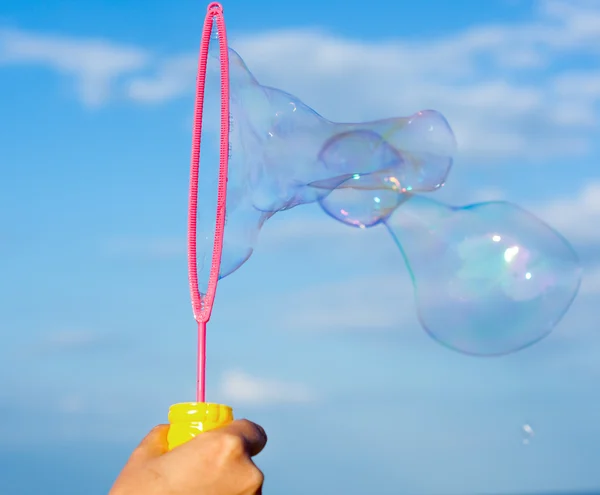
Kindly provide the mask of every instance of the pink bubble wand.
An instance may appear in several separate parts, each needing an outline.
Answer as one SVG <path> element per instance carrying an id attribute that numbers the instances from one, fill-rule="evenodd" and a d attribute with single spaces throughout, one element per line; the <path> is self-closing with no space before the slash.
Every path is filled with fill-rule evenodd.
<path id="1" fill-rule="evenodd" d="M 169 410 L 168 448 L 171 450 L 187 442 L 203 432 L 225 425 L 233 421 L 233 410 L 227 405 L 205 402 L 206 392 L 206 336 L 207 324 L 210 319 L 219 278 L 222 254 L 225 222 L 229 151 L 230 110 L 229 101 L 229 59 L 225 24 L 222 6 L 214 1 L 208 6 L 201 41 L 197 76 L 191 160 L 188 219 L 188 267 L 192 309 L 198 332 L 196 402 L 185 402 L 172 405 Z M 216 23 L 220 52 L 221 86 L 221 132 L 216 216 L 211 265 L 206 293 L 202 294 L 199 289 L 197 265 L 197 217 L 201 138 L 205 87 L 209 48 L 213 27 Z"/>
<path id="2" fill-rule="evenodd" d="M 216 1 L 208 6 L 203 28 L 198 64 L 191 158 L 188 221 L 188 272 L 193 314 L 198 326 L 197 371 L 196 401 L 204 404 L 206 396 L 206 338 L 207 324 L 211 316 L 218 283 L 222 255 L 226 210 L 229 150 L 230 111 L 229 76 L 229 61 L 226 29 L 222 6 Z M 198 192 L 202 123 L 208 55 L 213 23 L 217 28 L 220 55 L 221 89 L 220 152 L 215 229 L 211 264 L 206 294 L 202 295 L 199 289 L 197 265 L 197 226 Z"/>

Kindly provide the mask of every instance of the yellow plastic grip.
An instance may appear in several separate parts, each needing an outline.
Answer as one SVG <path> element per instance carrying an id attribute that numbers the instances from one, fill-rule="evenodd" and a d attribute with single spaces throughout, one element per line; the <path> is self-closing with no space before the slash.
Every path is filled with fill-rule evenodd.
<path id="1" fill-rule="evenodd" d="M 233 413 L 232 408 L 226 405 L 210 403 L 189 402 L 175 404 L 170 407 L 168 417 L 169 422 L 168 443 L 169 451 L 187 442 L 203 432 L 227 425 L 233 421 Z"/>

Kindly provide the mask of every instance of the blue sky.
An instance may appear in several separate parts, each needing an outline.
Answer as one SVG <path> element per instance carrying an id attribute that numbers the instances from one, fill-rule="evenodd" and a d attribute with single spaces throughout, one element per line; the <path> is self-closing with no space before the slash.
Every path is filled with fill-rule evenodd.
<path id="1" fill-rule="evenodd" d="M 270 435 L 270 446 L 257 460 L 267 476 L 266 493 L 427 494 L 509 493 L 600 488 L 597 382 L 600 377 L 597 303 L 600 292 L 600 187 L 599 162 L 600 8 L 594 0 L 524 0 L 387 2 L 250 2 L 234 0 L 224 3 L 231 43 L 261 82 L 292 92 L 329 119 L 350 121 L 410 114 L 429 107 L 443 112 L 455 131 L 460 149 L 453 172 L 439 198 L 458 204 L 485 199 L 506 198 L 530 209 L 570 239 L 582 257 L 586 272 L 580 296 L 552 335 L 533 348 L 498 359 L 474 359 L 446 350 L 425 335 L 416 322 L 409 280 L 399 254 L 382 228 L 363 232 L 338 225 L 311 205 L 275 215 L 264 227 L 254 256 L 221 285 L 209 333 L 209 399 L 229 402 L 238 414 L 262 423 Z M 0 7 L 0 87 L 3 117 L 0 121 L 0 254 L 2 260 L 0 378 L 0 492 L 14 495 L 86 493 L 104 495 L 133 446 L 152 425 L 164 421 L 170 403 L 193 399 L 195 338 L 187 288 L 185 241 L 188 168 L 195 59 L 206 5 L 193 1 L 170 2 L 22 0 Z"/>

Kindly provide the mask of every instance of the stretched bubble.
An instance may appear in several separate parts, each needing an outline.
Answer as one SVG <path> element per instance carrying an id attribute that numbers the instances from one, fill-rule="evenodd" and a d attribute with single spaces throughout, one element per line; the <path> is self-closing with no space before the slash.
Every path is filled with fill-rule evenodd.
<path id="1" fill-rule="evenodd" d="M 232 273 L 252 255 L 257 242 L 259 232 L 264 222 L 270 218 L 273 213 L 260 211 L 250 205 L 242 204 L 231 213 L 227 213 L 223 245 L 223 252 L 219 278 L 224 278 Z"/>
<path id="2" fill-rule="evenodd" d="M 402 253 L 413 282 L 419 319 L 424 329 L 434 338 L 452 349 L 475 355 L 498 355 L 513 352 L 533 344 L 549 334 L 569 308 L 578 291 L 581 279 L 581 269 L 577 255 L 565 239 L 545 223 L 516 205 L 506 202 L 489 202 L 460 207 L 451 207 L 436 201 L 389 188 L 389 177 L 378 175 L 379 189 L 374 179 L 366 177 L 373 189 L 352 189 L 353 184 L 362 181 L 363 177 L 351 179 L 319 202 L 324 211 L 344 224 L 368 227 L 383 222 Z"/>
<path id="3" fill-rule="evenodd" d="M 383 221 L 403 254 L 413 281 L 418 316 L 423 327 L 432 337 L 450 348 L 473 355 L 500 355 L 516 351 L 531 345 L 548 335 L 566 312 L 577 294 L 581 280 L 581 269 L 578 257 L 568 242 L 548 225 L 516 205 L 506 202 L 489 202 L 454 208 L 420 196 L 412 196 Z"/>
<path id="4" fill-rule="evenodd" d="M 276 212 L 317 201 L 325 213 L 344 224 L 365 229 L 380 224 L 385 225 L 402 255 L 413 281 L 418 315 L 423 328 L 436 340 L 457 351 L 475 355 L 496 355 L 509 353 L 531 345 L 548 335 L 565 313 L 576 296 L 581 281 L 581 270 L 577 256 L 566 240 L 542 221 L 515 205 L 504 202 L 492 202 L 460 207 L 451 207 L 416 194 L 434 191 L 443 185 L 451 168 L 456 145 L 452 131 L 443 116 L 432 110 L 418 112 L 412 116 L 361 123 L 335 123 L 325 119 L 293 95 L 259 84 L 234 50 L 230 50 L 231 124 L 227 213 L 220 278 L 230 275 L 252 255 L 261 227 Z M 207 88 L 214 87 L 212 97 L 209 89 L 207 101 L 218 102 L 219 74 L 218 51 L 210 49 Z M 212 239 L 204 228 L 199 248 L 200 274 L 206 271 L 212 248 Z"/>
<path id="5" fill-rule="evenodd" d="M 398 178 L 402 190 L 417 192 L 433 191 L 443 185 L 451 168 L 456 145 L 454 136 L 443 115 L 431 110 L 419 112 L 411 116 L 361 123 L 335 123 L 324 118 L 297 98 L 283 91 L 261 85 L 251 73 L 237 53 L 230 48 L 230 108 L 231 118 L 228 196 L 221 277 L 225 277 L 241 266 L 252 253 L 260 228 L 274 213 L 300 205 L 323 200 L 353 176 L 363 177 L 352 189 L 370 189 L 368 177 L 374 178 L 381 174 Z M 217 44 L 212 42 L 207 67 L 207 102 L 219 102 L 220 70 Z M 199 246 L 198 259 L 210 259 L 211 242 L 201 242 Z M 199 263 L 200 279 L 205 275 L 210 263 Z M 206 234 L 204 238 L 211 238 L 211 225 L 198 229 Z M 204 119 L 214 121 L 219 118 Z"/>

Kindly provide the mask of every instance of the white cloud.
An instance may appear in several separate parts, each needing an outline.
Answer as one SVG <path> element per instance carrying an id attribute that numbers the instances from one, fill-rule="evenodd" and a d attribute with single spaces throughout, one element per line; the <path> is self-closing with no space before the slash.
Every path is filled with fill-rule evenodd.
<path id="1" fill-rule="evenodd" d="M 286 294 L 277 300 L 276 321 L 272 324 L 288 331 L 319 332 L 353 331 L 370 332 L 386 331 L 403 327 L 406 322 L 406 315 L 414 315 L 414 295 L 407 275 L 401 275 L 401 260 L 391 274 L 377 274 L 354 277 L 348 280 L 339 280 L 309 287 L 305 289 Z"/>
<path id="2" fill-rule="evenodd" d="M 73 395 L 71 396 L 66 396 L 58 400 L 57 411 L 64 414 L 81 414 L 85 412 L 86 408 L 85 402 L 82 398 L 78 396 Z"/>
<path id="3" fill-rule="evenodd" d="M 220 395 L 226 400 L 241 405 L 264 405 L 284 403 L 305 403 L 315 401 L 315 394 L 305 386 L 297 383 L 288 383 L 277 380 L 258 378 L 239 371 L 229 371 L 223 375 L 220 387 Z"/>
<path id="4" fill-rule="evenodd" d="M 158 70 L 158 74 L 154 77 L 140 77 L 132 79 L 128 84 L 127 94 L 132 99 L 141 102 L 158 102 L 170 99 L 179 96 L 180 94 L 192 91 L 195 82 L 197 66 L 197 58 L 189 55 L 181 55 L 164 61 Z"/>
<path id="5" fill-rule="evenodd" d="M 72 352 L 80 352 L 100 350 L 110 348 L 114 345 L 119 343 L 119 338 L 116 334 L 105 333 L 87 330 L 60 330 L 62 331 L 50 332 L 41 336 L 39 340 L 34 344 L 33 348 L 34 352 L 39 352 L 45 354 L 51 353 Z"/>
<path id="6" fill-rule="evenodd" d="M 580 290 L 580 294 L 584 296 L 597 296 L 600 292 L 600 267 L 596 266 L 586 270 L 583 275 L 582 284 Z"/>
<path id="7" fill-rule="evenodd" d="M 569 66 L 559 73 L 548 69 L 563 56 L 585 53 L 599 57 L 600 8 L 588 2 L 558 2 L 547 0 L 542 3 L 533 20 L 516 24 L 502 24 L 477 26 L 449 36 L 423 41 L 392 40 L 368 42 L 342 38 L 314 29 L 279 30 L 231 37 L 231 45 L 238 50 L 260 82 L 294 93 L 329 118 L 340 120 L 370 119 L 411 113 L 422 108 L 436 108 L 446 115 L 455 131 L 464 157 L 473 160 L 517 158 L 524 160 L 540 160 L 562 154 L 579 155 L 588 153 L 593 145 L 591 133 L 598 126 L 597 109 L 600 95 L 596 89 L 597 70 Z M 162 69 L 154 81 L 147 77 L 145 84 L 156 88 L 156 95 L 175 96 L 172 91 L 158 90 L 161 85 L 173 86 L 171 79 L 183 78 L 191 81 L 190 68 L 195 59 L 191 54 L 184 69 L 170 72 L 170 78 L 165 79 Z"/>
<path id="8" fill-rule="evenodd" d="M 506 192 L 498 188 L 490 187 L 492 188 L 479 188 L 474 191 L 461 191 L 461 193 L 471 194 L 468 203 L 474 203 L 492 201 L 501 201 L 506 199 Z"/>
<path id="9" fill-rule="evenodd" d="M 103 340 L 103 336 L 95 332 L 82 330 L 66 330 L 48 334 L 43 339 L 43 344 L 46 349 L 66 349 L 68 350 L 84 348 L 95 345 Z"/>
<path id="10" fill-rule="evenodd" d="M 589 181 L 581 190 L 547 201 L 530 204 L 527 208 L 533 213 L 567 238 L 570 242 L 586 244 L 600 243 L 600 181 Z M 299 216 L 290 219 L 283 216 L 289 213 L 285 212 L 277 216 L 267 224 L 262 235 L 260 243 L 261 249 L 270 244 L 275 246 L 281 243 L 290 243 L 306 237 L 334 237 L 347 236 L 350 243 L 371 242 L 364 231 L 346 226 L 330 218 L 324 214 L 315 217 Z M 478 190 L 468 198 L 468 204 L 483 201 L 505 200 L 506 196 L 504 191 L 494 188 Z M 431 199 L 437 199 L 434 194 Z"/>
<path id="11" fill-rule="evenodd" d="M 317 206 L 308 206 L 301 209 L 280 213 L 267 222 L 260 233 L 256 248 L 257 252 L 280 251 L 308 241 L 327 240 L 344 243 L 342 256 L 365 252 L 372 249 L 392 250 L 393 245 L 386 230 L 381 225 L 366 231 L 341 224 L 320 211 Z M 301 305 L 310 304 L 314 312 L 323 312 L 318 320 L 327 322 L 327 328 L 384 327 L 399 323 L 386 312 L 377 310 L 374 315 L 358 306 L 349 308 L 346 301 L 361 300 L 381 308 L 387 304 L 394 304 L 408 296 L 412 302 L 412 289 L 406 294 L 398 294 L 395 301 L 385 301 L 363 287 L 385 284 L 393 290 L 403 282 L 391 277 L 385 280 L 366 280 L 362 283 L 336 283 L 331 287 L 323 289 L 324 294 L 335 294 L 335 298 L 330 300 L 319 291 L 310 290 L 281 302 L 282 307 L 290 307 L 290 315 L 304 314 L 296 301 L 304 301 Z M 590 181 L 580 190 L 552 200 L 528 204 L 526 208 L 564 236 L 570 242 L 576 245 L 592 245 L 600 242 L 600 181 Z M 103 246 L 104 252 L 112 256 L 127 256 L 139 258 L 158 259 L 182 258 L 186 256 L 186 241 L 184 237 L 139 237 L 117 238 L 107 241 Z M 501 189 L 479 189 L 467 199 L 469 203 L 507 199 Z M 302 327 L 306 322 L 291 315 L 284 325 L 290 328 Z M 586 273 L 581 293 L 589 292 L 591 284 Z M 330 249 L 340 249 L 335 245 Z"/>
<path id="12" fill-rule="evenodd" d="M 447 36 L 417 40 L 398 39 L 367 41 L 343 38 L 313 29 L 282 30 L 230 36 L 231 46 L 237 49 L 260 81 L 297 95 L 327 117 L 339 120 L 357 120 L 408 114 L 424 108 L 434 108 L 445 114 L 456 133 L 464 160 L 489 162 L 518 158 L 521 162 L 586 154 L 593 148 L 600 100 L 597 65 L 600 54 L 600 4 L 594 1 L 578 0 L 541 0 L 531 19 L 515 23 L 500 23 L 475 26 Z M 104 42 L 45 36 L 5 30 L 0 33 L 0 61 L 44 64 L 75 76 L 80 97 L 88 104 L 99 104 L 108 98 L 113 81 L 121 75 L 131 75 L 125 82 L 127 97 L 142 103 L 166 101 L 193 91 L 197 54 L 191 53 L 156 60 L 146 68 L 148 57 L 145 51 Z M 587 56 L 593 63 L 578 65 L 579 55 Z"/>
<path id="13" fill-rule="evenodd" d="M 449 36 L 418 42 L 400 40 L 368 43 L 339 38 L 319 31 L 303 30 L 254 34 L 232 39 L 232 43 L 261 82 L 286 89 L 329 117 L 340 120 L 355 120 L 410 113 L 423 108 L 434 108 L 444 113 L 455 131 L 464 159 L 492 161 L 496 159 L 517 158 L 524 160 L 538 160 L 562 154 L 586 154 L 592 146 L 592 132 L 598 125 L 596 106 L 600 98 L 595 90 L 596 70 L 578 68 L 556 73 L 548 70 L 551 64 L 565 54 L 588 52 L 598 57 L 599 8 L 586 15 L 588 25 L 596 25 L 596 30 L 581 31 L 584 6 L 560 10 L 557 2 L 546 2 L 534 21 L 528 23 L 480 26 Z M 580 87 L 593 89 L 580 92 Z"/>
<path id="14" fill-rule="evenodd" d="M 573 196 L 560 198 L 541 204 L 533 206 L 532 212 L 539 216 L 571 241 L 583 243 L 600 243 L 600 181 L 591 181 L 580 192 Z"/>
<path id="15" fill-rule="evenodd" d="M 89 106 L 98 106 L 108 100 L 118 78 L 142 68 L 148 63 L 149 56 L 144 49 L 120 45 L 103 40 L 81 39 L 55 35 L 48 35 L 12 29 L 0 29 L 0 65 L 25 64 L 46 67 L 74 78 L 76 91 L 82 102 Z"/>
<path id="16" fill-rule="evenodd" d="M 331 218 L 322 212 L 319 216 L 310 216 L 298 214 L 290 218 L 290 212 L 280 212 L 268 221 L 262 229 L 258 246 L 258 249 L 268 249 L 272 247 L 279 249 L 282 244 L 292 244 L 302 239 L 333 238 L 347 237 L 350 243 L 358 243 L 366 236 L 363 230 L 345 225 Z"/>
<path id="17" fill-rule="evenodd" d="M 133 237 L 119 237 L 106 240 L 102 246 L 102 250 L 107 254 L 113 256 L 133 256 L 137 257 L 141 256 L 146 258 L 159 259 L 177 258 L 186 255 L 186 241 L 185 237 Z"/>

